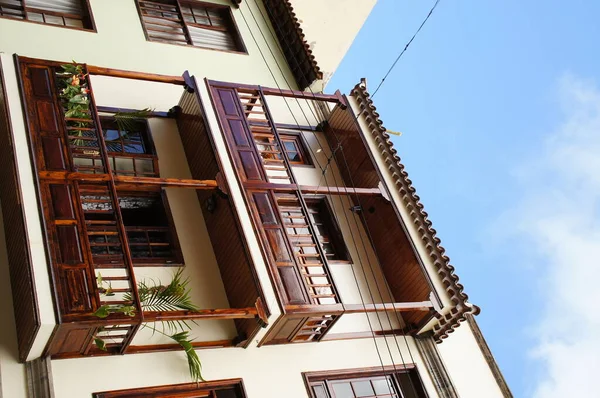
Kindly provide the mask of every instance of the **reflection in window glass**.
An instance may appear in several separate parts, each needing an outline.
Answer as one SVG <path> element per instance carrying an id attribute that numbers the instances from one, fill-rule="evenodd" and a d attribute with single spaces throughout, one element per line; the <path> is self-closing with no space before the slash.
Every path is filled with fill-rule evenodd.
<path id="1" fill-rule="evenodd" d="M 342 382 L 338 383 L 335 383 L 333 386 L 334 393 L 336 398 L 355 398 L 352 388 L 349 382 Z"/>

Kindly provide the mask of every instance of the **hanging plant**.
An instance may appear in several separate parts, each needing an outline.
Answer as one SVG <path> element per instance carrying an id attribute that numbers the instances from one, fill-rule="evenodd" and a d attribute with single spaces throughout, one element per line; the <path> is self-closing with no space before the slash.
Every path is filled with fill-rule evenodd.
<path id="1" fill-rule="evenodd" d="M 90 94 L 88 78 L 88 74 L 84 73 L 83 66 L 75 61 L 73 63 L 61 65 L 62 71 L 58 73 L 59 78 L 58 82 L 60 90 L 60 95 L 65 113 L 65 118 L 74 120 L 67 120 L 68 127 L 76 127 L 68 133 L 72 136 L 75 135 L 82 138 L 75 138 L 71 140 L 72 145 L 83 147 L 86 146 L 86 132 L 85 128 L 89 128 L 93 122 L 90 106 Z M 118 111 L 113 116 L 118 128 L 119 132 L 116 138 L 108 139 L 106 133 L 102 133 L 106 142 L 112 142 L 127 136 L 128 132 L 136 130 L 136 122 L 142 119 L 146 119 L 152 116 L 154 109 L 147 108 L 131 112 L 126 112 Z M 87 133 L 87 136 L 95 136 L 95 133 Z M 98 151 L 97 145 L 94 145 L 97 153 Z"/>
<path id="2" fill-rule="evenodd" d="M 175 273 L 171 282 L 167 285 L 154 281 L 147 283 L 143 281 L 138 282 L 138 294 L 142 311 L 174 311 L 178 310 L 193 311 L 198 311 L 198 307 L 194 305 L 190 297 L 189 278 L 183 278 L 181 269 Z M 187 359 L 191 378 L 196 382 L 204 381 L 201 371 L 201 362 L 192 344 L 193 340 L 189 334 L 191 327 L 187 322 L 180 320 L 173 321 L 160 321 L 160 331 L 155 323 L 150 324 L 146 323 L 142 324 L 142 328 L 151 328 L 153 333 L 158 333 L 175 341 L 185 352 Z M 102 305 L 92 315 L 102 318 L 106 318 L 111 314 L 120 313 L 131 317 L 135 316 L 136 307 L 120 304 L 113 305 Z M 106 283 L 99 273 L 96 280 L 101 296 L 114 296 L 110 282 Z M 106 342 L 102 339 L 95 337 L 94 342 L 98 349 L 106 350 Z M 134 297 L 129 292 L 123 295 L 123 301 L 133 301 Z"/>

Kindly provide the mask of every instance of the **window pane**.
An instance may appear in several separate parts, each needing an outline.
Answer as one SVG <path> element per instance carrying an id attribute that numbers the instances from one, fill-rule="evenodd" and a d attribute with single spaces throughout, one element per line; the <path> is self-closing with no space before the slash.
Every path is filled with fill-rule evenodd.
<path id="1" fill-rule="evenodd" d="M 367 397 L 372 396 L 374 395 L 374 391 L 370 381 L 361 381 L 357 382 L 353 382 L 352 385 L 353 386 L 356 397 Z"/>
<path id="2" fill-rule="evenodd" d="M 333 386 L 334 393 L 336 398 L 355 398 L 354 394 L 351 387 L 350 383 L 346 382 L 338 382 L 340 383 L 335 383 Z"/>
<path id="3" fill-rule="evenodd" d="M 82 20 L 75 19 L 69 18 L 65 18 L 66 27 L 67 26 L 80 28 L 84 28 L 84 25 Z"/>
<path id="4" fill-rule="evenodd" d="M 328 396 L 323 386 L 313 386 L 313 392 L 316 398 L 328 398 Z"/>
<path id="5" fill-rule="evenodd" d="M 292 141 L 284 141 L 284 145 L 287 151 L 296 151 L 296 147 L 294 142 Z"/>
<path id="6" fill-rule="evenodd" d="M 115 171 L 118 173 L 129 174 L 133 174 L 133 159 L 129 158 L 125 158 L 115 157 Z"/>
<path id="7" fill-rule="evenodd" d="M 104 131 L 105 138 L 104 136 L 106 142 L 112 141 L 119 140 L 120 136 L 121 135 L 119 131 L 115 129 L 108 129 Z"/>
<path id="8" fill-rule="evenodd" d="M 148 175 L 154 174 L 153 162 L 149 159 L 135 159 L 136 169 L 137 174 Z"/>
<path id="9" fill-rule="evenodd" d="M 387 379 L 380 379 L 374 380 L 372 381 L 375 392 L 378 395 L 382 395 L 386 394 L 395 393 L 395 389 L 392 384 L 390 380 L 386 378 Z"/>
<path id="10" fill-rule="evenodd" d="M 55 16 L 46 14 L 45 17 L 46 23 L 59 25 L 63 25 L 63 22 L 62 17 Z"/>
<path id="11" fill-rule="evenodd" d="M 33 13 L 29 12 L 27 15 L 29 20 L 37 22 L 44 22 L 42 14 L 37 13 Z"/>

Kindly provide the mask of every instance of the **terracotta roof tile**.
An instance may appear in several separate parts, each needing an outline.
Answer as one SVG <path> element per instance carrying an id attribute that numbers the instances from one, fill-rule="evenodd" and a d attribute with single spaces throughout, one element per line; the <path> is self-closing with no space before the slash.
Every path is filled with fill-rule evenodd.
<path id="1" fill-rule="evenodd" d="M 289 0 L 263 0 L 266 9 L 286 58 L 300 89 L 304 89 L 318 79 L 322 79 L 323 75 L 318 65 L 307 41 L 299 21 Z"/>
<path id="2" fill-rule="evenodd" d="M 469 297 L 463 292 L 463 285 L 459 283 L 459 279 L 438 237 L 414 187 L 386 131 L 367 90 L 366 80 L 362 79 L 360 83 L 354 87 L 351 94 L 357 101 L 361 109 L 361 113 L 369 125 L 370 130 L 393 177 L 396 185 L 406 207 L 410 212 L 413 222 L 417 229 L 431 259 L 453 304 L 453 308 L 445 316 L 439 315 L 437 323 L 434 327 L 434 337 L 438 343 L 443 339 L 464 321 L 467 314 L 478 315 L 480 308 L 467 302 Z"/>

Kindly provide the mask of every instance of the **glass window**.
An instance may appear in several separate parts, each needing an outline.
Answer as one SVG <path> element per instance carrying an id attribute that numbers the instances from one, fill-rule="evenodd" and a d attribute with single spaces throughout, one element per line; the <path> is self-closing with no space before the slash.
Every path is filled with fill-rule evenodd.
<path id="1" fill-rule="evenodd" d="M 239 52 L 245 52 L 245 48 L 239 34 L 229 7 L 222 5 L 193 1 L 179 0 L 181 1 L 169 0 L 151 1 L 137 0 L 138 9 L 146 35 L 147 40 L 172 44 L 187 45 L 211 49 Z"/>
<path id="2" fill-rule="evenodd" d="M 94 30 L 91 11 L 86 0 L 63 0 L 59 1 L 53 0 L 0 0 L 0 17 L 24 20 L 52 25 L 70 27 L 90 30 Z"/>

